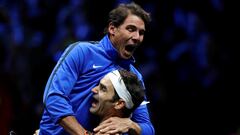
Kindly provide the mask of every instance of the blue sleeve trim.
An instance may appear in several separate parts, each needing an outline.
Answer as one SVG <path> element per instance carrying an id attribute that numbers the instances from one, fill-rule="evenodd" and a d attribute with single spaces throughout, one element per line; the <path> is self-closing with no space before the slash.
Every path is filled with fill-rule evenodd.
<path id="1" fill-rule="evenodd" d="M 141 105 L 134 111 L 134 115 L 132 115 L 132 120 L 137 123 L 138 123 L 141 128 L 142 134 L 143 135 L 154 135 L 155 133 L 154 127 L 153 126 L 150 120 L 149 114 L 148 111 L 146 103 L 145 105 Z"/>

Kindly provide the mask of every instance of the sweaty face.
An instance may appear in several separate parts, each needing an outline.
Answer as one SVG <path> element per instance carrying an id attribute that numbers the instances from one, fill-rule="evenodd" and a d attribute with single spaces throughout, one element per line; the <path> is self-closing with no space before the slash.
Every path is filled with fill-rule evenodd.
<path id="1" fill-rule="evenodd" d="M 103 118 L 104 116 L 109 115 L 114 108 L 114 106 L 113 97 L 115 93 L 114 92 L 114 88 L 109 78 L 105 76 L 100 82 L 99 85 L 93 88 L 92 91 L 94 93 L 93 98 L 94 100 L 90 109 L 90 112 Z"/>
<path id="2" fill-rule="evenodd" d="M 142 42 L 144 37 L 145 27 L 144 21 L 142 19 L 135 15 L 129 14 L 125 20 L 123 24 L 122 24 L 118 27 L 116 27 L 110 24 L 109 29 L 110 38 L 114 46 L 117 50 L 121 58 L 125 59 L 129 59 L 133 54 L 135 50 Z"/>

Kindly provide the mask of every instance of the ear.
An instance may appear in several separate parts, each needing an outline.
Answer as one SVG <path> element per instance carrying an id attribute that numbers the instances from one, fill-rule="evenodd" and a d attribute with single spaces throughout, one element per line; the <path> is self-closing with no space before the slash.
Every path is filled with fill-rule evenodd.
<path id="1" fill-rule="evenodd" d="M 124 99 L 119 99 L 115 104 L 114 108 L 117 110 L 121 109 L 125 107 L 125 101 L 122 100 Z"/>
<path id="2" fill-rule="evenodd" d="M 115 32 L 116 28 L 113 24 L 112 21 L 110 24 L 109 22 L 108 31 L 110 35 L 115 35 Z"/>

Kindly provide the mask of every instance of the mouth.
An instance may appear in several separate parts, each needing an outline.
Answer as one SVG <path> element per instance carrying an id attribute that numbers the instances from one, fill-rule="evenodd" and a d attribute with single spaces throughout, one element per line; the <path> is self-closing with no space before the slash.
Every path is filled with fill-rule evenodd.
<path id="1" fill-rule="evenodd" d="M 92 103 L 92 107 L 96 107 L 97 106 L 99 102 L 95 96 L 93 96 Z"/>
<path id="2" fill-rule="evenodd" d="M 125 46 L 125 50 L 129 53 L 133 53 L 134 51 L 137 47 L 137 45 L 136 45 L 130 44 L 132 45 L 127 45 Z"/>

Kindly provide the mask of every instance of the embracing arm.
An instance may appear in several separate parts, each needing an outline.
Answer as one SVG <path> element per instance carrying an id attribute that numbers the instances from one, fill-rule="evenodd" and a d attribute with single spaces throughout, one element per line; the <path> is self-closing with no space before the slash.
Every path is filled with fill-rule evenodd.
<path id="1" fill-rule="evenodd" d="M 103 133 L 110 134 L 125 133 L 129 133 L 131 135 L 140 135 L 141 133 L 141 129 L 139 125 L 131 120 L 132 119 L 126 118 L 112 117 L 102 122 L 99 126 L 94 129 L 94 132 L 99 132 L 105 134 Z"/>
<path id="2" fill-rule="evenodd" d="M 51 119 L 55 124 L 59 124 L 68 132 L 74 135 L 81 134 L 83 135 L 84 128 L 79 124 L 75 117 L 75 112 L 74 114 L 73 108 L 70 97 L 70 94 L 76 82 L 78 77 L 80 64 L 79 59 L 79 55 L 77 49 L 74 49 L 75 45 L 72 45 L 67 48 L 63 54 L 52 72 L 52 73 L 47 83 L 44 94 L 44 105 L 45 109 L 48 113 Z"/>
<path id="3" fill-rule="evenodd" d="M 60 119 L 59 123 L 69 134 L 74 135 L 86 135 L 88 134 L 86 130 L 80 125 L 74 116 L 69 116 L 65 117 L 61 119 Z"/>
<path id="4" fill-rule="evenodd" d="M 108 119 L 103 122 L 97 127 L 93 130 L 96 132 L 107 133 L 111 134 L 120 133 L 127 133 L 131 135 L 155 135 L 155 131 L 151 122 L 149 116 L 146 106 L 147 105 L 143 105 L 139 107 L 138 107 L 133 114 L 133 115 L 132 119 L 126 118 L 112 117 Z"/>

